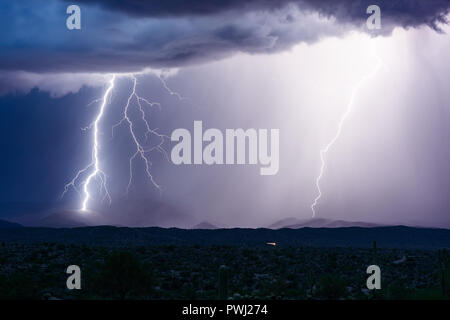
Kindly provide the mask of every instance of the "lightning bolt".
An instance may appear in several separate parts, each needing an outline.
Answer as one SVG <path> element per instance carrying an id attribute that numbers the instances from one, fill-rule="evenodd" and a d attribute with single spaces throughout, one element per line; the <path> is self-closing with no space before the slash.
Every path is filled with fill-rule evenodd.
<path id="1" fill-rule="evenodd" d="M 187 101 L 191 103 L 192 102 L 191 99 L 183 96 L 177 92 L 173 91 L 167 84 L 166 80 L 165 79 L 162 75 L 159 75 L 158 77 L 163 86 L 167 92 L 171 95 L 176 97 L 181 101 Z"/>
<path id="2" fill-rule="evenodd" d="M 125 123 L 126 123 L 136 148 L 135 152 L 129 160 L 129 181 L 126 190 L 128 194 L 133 178 L 133 162 L 136 158 L 140 158 L 145 163 L 145 171 L 147 176 L 155 187 L 161 192 L 162 190 L 161 186 L 156 182 L 150 171 L 151 163 L 147 155 L 147 153 L 156 149 L 162 153 L 167 159 L 168 157 L 166 152 L 162 147 L 165 138 L 169 138 L 168 136 L 160 134 L 156 131 L 150 128 L 150 126 L 145 116 L 145 111 L 143 110 L 142 101 L 152 107 L 156 105 L 160 107 L 160 103 L 151 102 L 146 99 L 139 96 L 136 91 L 137 80 L 135 76 L 132 76 L 133 82 L 133 89 L 127 100 L 123 113 L 123 117 L 117 124 L 113 126 L 113 134 L 115 128 Z M 136 101 L 142 120 L 146 128 L 145 136 L 147 140 L 150 133 L 161 139 L 160 140 L 159 144 L 155 147 L 147 149 L 140 143 L 137 137 L 134 126 L 129 114 L 130 104 L 133 99 Z"/>
<path id="3" fill-rule="evenodd" d="M 132 90 L 123 109 L 121 120 L 112 127 L 112 136 L 114 139 L 114 130 L 121 125 L 126 125 L 128 129 L 135 147 L 135 151 L 129 160 L 129 179 L 126 189 L 127 195 L 132 184 L 133 178 L 133 164 L 138 158 L 145 164 L 145 173 L 155 188 L 162 192 L 162 188 L 156 181 L 151 172 L 152 163 L 149 158 L 149 153 L 156 150 L 162 154 L 169 162 L 169 157 L 163 146 L 166 139 L 170 139 L 167 135 L 161 134 L 156 129 L 152 129 L 147 118 L 144 106 L 161 108 L 161 104 L 157 102 L 152 102 L 145 98 L 138 95 L 136 88 L 138 83 L 136 76 L 147 72 L 132 74 L 113 74 L 105 91 L 102 99 L 96 99 L 89 104 L 102 101 L 100 107 L 94 121 L 88 126 L 81 129 L 85 131 L 93 129 L 93 137 L 92 160 L 87 166 L 77 172 L 73 179 L 65 185 L 61 198 L 71 189 L 75 190 L 82 198 L 82 204 L 80 210 L 85 212 L 88 211 L 88 205 L 92 197 L 90 190 L 92 183 L 96 180 L 100 185 L 99 190 L 103 197 L 102 202 L 106 200 L 111 204 L 112 200 L 107 185 L 107 176 L 100 166 L 99 151 L 101 148 L 99 136 L 99 124 L 103 117 L 113 90 L 115 84 L 115 80 L 120 76 L 130 77 L 133 82 Z M 130 110 L 133 106 L 137 108 L 140 116 L 139 118 L 145 126 L 145 137 L 144 144 L 152 136 L 156 137 L 160 141 L 155 145 L 147 148 L 140 140 L 136 131 L 136 124 L 130 114 Z M 170 88 L 162 77 L 158 76 L 164 88 L 171 95 L 175 96 L 180 100 L 184 100 L 189 99 L 184 97 Z M 87 173 L 87 178 L 83 181 L 79 182 Z M 78 187 L 81 186 L 82 190 Z"/>
<path id="4" fill-rule="evenodd" d="M 81 211 L 86 211 L 88 202 L 90 198 L 89 185 L 94 178 L 98 178 L 100 182 L 100 188 L 104 193 L 106 198 L 111 202 L 111 198 L 106 183 L 106 175 L 100 167 L 99 158 L 99 147 L 98 126 L 103 116 L 107 103 L 108 98 L 114 87 L 116 75 L 113 75 L 105 92 L 102 101 L 99 111 L 93 123 L 86 128 L 82 128 L 85 130 L 92 128 L 94 129 L 93 136 L 94 144 L 93 142 L 92 160 L 89 165 L 79 171 L 69 183 L 65 185 L 62 197 L 67 193 L 70 187 L 73 187 L 80 195 L 80 192 L 76 185 L 77 180 L 81 177 L 81 175 L 87 172 L 91 169 L 93 169 L 83 184 L 84 199 L 82 203 Z"/>
<path id="5" fill-rule="evenodd" d="M 341 117 L 339 121 L 337 130 L 335 134 L 325 147 L 320 150 L 320 160 L 321 164 L 319 174 L 316 179 L 315 183 L 317 191 L 317 195 L 314 200 L 310 207 L 312 212 L 313 219 L 316 215 L 316 207 L 319 201 L 322 196 L 322 192 L 321 188 L 320 183 L 324 175 L 326 164 L 326 156 L 329 151 L 340 137 L 345 123 L 347 119 L 351 113 L 354 107 L 354 102 L 357 95 L 359 91 L 366 81 L 371 78 L 377 74 L 382 65 L 382 61 L 381 60 L 376 53 L 373 46 L 373 42 L 371 42 L 371 52 L 377 61 L 376 67 L 372 71 L 361 78 L 354 86 L 351 92 L 350 99 L 345 111 Z"/>

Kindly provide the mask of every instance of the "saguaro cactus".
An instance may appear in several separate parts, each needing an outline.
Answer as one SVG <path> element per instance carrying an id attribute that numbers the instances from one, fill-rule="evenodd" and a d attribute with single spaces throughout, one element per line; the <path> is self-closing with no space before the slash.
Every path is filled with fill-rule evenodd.
<path id="1" fill-rule="evenodd" d="M 229 274 L 229 270 L 227 266 L 223 265 L 221 265 L 219 269 L 219 273 L 218 274 L 219 278 L 218 283 L 218 298 L 221 300 L 226 300 L 228 297 L 228 288 Z"/>

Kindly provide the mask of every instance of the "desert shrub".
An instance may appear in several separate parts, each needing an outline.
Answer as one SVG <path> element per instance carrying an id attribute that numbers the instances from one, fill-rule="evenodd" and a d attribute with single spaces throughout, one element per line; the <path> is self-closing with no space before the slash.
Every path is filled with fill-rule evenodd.
<path id="1" fill-rule="evenodd" d="M 23 272 L 15 272 L 6 276 L 0 275 L 0 300 L 23 300 L 40 299 L 40 292 L 39 285 L 32 278 L 30 272 L 25 271 Z"/>
<path id="2" fill-rule="evenodd" d="M 345 298 L 347 295 L 346 282 L 339 277 L 340 276 L 328 274 L 323 276 L 319 279 L 318 283 L 316 295 L 320 298 L 332 300 L 336 300 L 338 299 Z"/>
<path id="3" fill-rule="evenodd" d="M 99 266 L 98 272 L 93 280 L 94 284 L 94 290 L 103 297 L 115 299 L 125 299 L 128 297 L 150 297 L 153 283 L 153 275 L 148 264 L 143 263 L 132 253 L 124 251 L 114 251 L 105 258 L 104 263 Z"/>
<path id="4" fill-rule="evenodd" d="M 394 281 L 393 283 L 388 286 L 384 295 L 383 298 L 390 300 L 410 300 L 412 297 L 412 290 L 407 288 L 404 284 L 398 281 Z"/>

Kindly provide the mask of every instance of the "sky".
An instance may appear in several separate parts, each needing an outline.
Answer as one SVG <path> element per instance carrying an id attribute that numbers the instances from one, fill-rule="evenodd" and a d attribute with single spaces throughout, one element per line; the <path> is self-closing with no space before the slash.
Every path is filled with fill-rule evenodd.
<path id="1" fill-rule="evenodd" d="M 333 141 L 324 158 L 323 174 L 319 180 L 320 195 L 314 210 L 318 218 L 442 227 L 450 227 L 450 170 L 448 166 L 450 158 L 450 93 L 447 89 L 450 78 L 449 1 L 377 1 L 247 0 L 188 1 L 172 0 L 147 2 L 86 0 L 11 1 L 0 0 L 0 184 L 0 218 L 23 221 L 56 212 L 68 212 L 95 217 L 101 223 L 136 226 L 154 225 L 188 227 L 203 221 L 226 227 L 262 227 L 287 217 L 312 218 L 311 206 L 319 194 L 317 183 L 321 168 L 321 151 Z M 176 143 L 164 138 L 180 127 L 192 132 L 195 120 L 203 122 L 204 129 L 279 129 L 279 169 L 276 175 L 259 175 L 259 165 L 174 165 L 169 156 Z M 80 210 L 86 197 L 84 184 L 95 168 L 91 166 L 70 185 L 77 173 L 92 162 L 95 135 L 98 143 L 98 165 L 101 170 L 88 185 L 87 211 Z M 66 7 L 76 3 L 81 9 L 81 30 L 68 30 Z M 368 30 L 366 7 L 376 3 L 381 9 L 381 30 Z M 145 148 L 151 180 L 147 174 L 144 159 L 137 157 L 132 132 Z M 136 96 L 131 96 L 129 114 L 133 132 L 122 118 L 135 84 Z M 139 102 L 153 133 L 146 137 L 146 125 L 139 108 Z"/>

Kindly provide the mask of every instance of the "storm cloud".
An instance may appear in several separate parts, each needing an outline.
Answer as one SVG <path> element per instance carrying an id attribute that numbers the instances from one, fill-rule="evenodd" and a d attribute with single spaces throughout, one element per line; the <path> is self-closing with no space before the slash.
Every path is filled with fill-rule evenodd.
<path id="1" fill-rule="evenodd" d="M 0 77 L 3 83 L 8 81 L 12 72 L 21 71 L 36 73 L 98 72 L 102 73 L 117 72 L 133 72 L 148 68 L 170 68 L 202 63 L 227 57 L 237 52 L 254 53 L 272 53 L 286 50 L 299 43 L 313 43 L 325 37 L 345 35 L 350 30 L 368 31 L 365 26 L 367 8 L 374 1 L 328 0 L 285 0 L 279 1 L 257 0 L 240 1 L 236 0 L 210 1 L 199 0 L 133 1 L 78 0 L 82 10 L 82 30 L 68 31 L 65 26 L 67 1 L 60 0 L 42 1 L 29 1 L 0 3 L 2 18 L 0 24 L 2 32 L 0 46 Z M 439 24 L 444 24 L 450 7 L 450 0 L 415 1 L 399 0 L 395 1 L 377 1 L 382 11 L 382 34 L 388 34 L 397 26 L 406 28 L 427 25 L 439 32 Z"/>
<path id="2" fill-rule="evenodd" d="M 242 12 L 255 11 L 274 11 L 291 4 L 305 11 L 316 12 L 329 17 L 333 16 L 341 23 L 361 24 L 365 19 L 363 14 L 368 6 L 375 4 L 382 8 L 384 16 L 390 24 L 405 27 L 411 27 L 426 24 L 435 29 L 439 29 L 438 24 L 447 22 L 445 17 L 449 11 L 449 0 L 434 0 L 430 1 L 416 0 L 400 0 L 384 1 L 362 0 L 279 0 L 275 1 L 267 0 L 216 0 L 212 1 L 198 0 L 187 1 L 183 0 L 145 1 L 134 0 L 130 1 L 106 0 L 80 0 L 80 3 L 93 4 L 139 17 L 162 17 L 215 15 L 230 11 Z"/>

